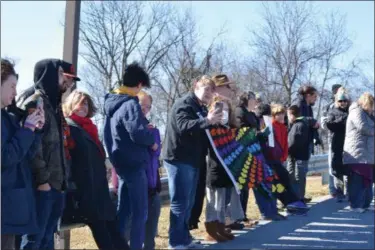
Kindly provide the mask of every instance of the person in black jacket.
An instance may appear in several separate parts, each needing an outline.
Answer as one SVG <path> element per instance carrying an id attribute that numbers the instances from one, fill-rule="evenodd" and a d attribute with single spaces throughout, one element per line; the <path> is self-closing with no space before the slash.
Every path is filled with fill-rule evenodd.
<path id="1" fill-rule="evenodd" d="M 211 78 L 204 76 L 194 83 L 193 91 L 189 93 L 175 102 L 170 112 L 164 143 L 162 149 L 162 158 L 168 175 L 169 191 L 171 204 L 169 238 L 169 247 L 173 249 L 176 248 L 186 248 L 192 246 L 193 240 L 189 232 L 189 221 L 192 207 L 194 204 L 195 196 L 199 174 L 199 166 L 204 152 L 204 148 L 208 147 L 208 139 L 204 132 L 209 126 L 220 122 L 222 115 L 219 110 L 215 110 L 208 113 L 207 117 L 201 116 L 203 110 L 202 106 L 210 103 L 214 93 L 215 85 Z"/>
<path id="2" fill-rule="evenodd" d="M 42 128 L 44 124 L 44 111 L 40 105 L 33 113 L 29 114 L 17 108 L 14 99 L 17 94 L 16 87 L 18 78 L 13 65 L 10 61 L 1 58 L 1 249 L 16 249 L 15 237 L 30 233 L 37 233 L 39 230 L 37 220 L 33 183 L 31 170 L 29 162 L 35 155 L 37 147 L 41 144 L 40 134 L 37 130 Z"/>
<path id="3" fill-rule="evenodd" d="M 308 162 L 310 155 L 310 151 L 309 138 L 310 128 L 308 123 L 306 119 L 300 115 L 300 111 L 299 106 L 293 105 L 288 108 L 287 114 L 290 126 L 289 125 L 288 140 L 288 151 L 289 153 L 287 167 L 292 185 L 297 196 L 302 200 L 304 199 L 306 184 L 306 177 L 308 170 Z"/>
<path id="4" fill-rule="evenodd" d="M 334 84 L 333 86 L 332 84 L 332 101 L 323 108 L 323 113 L 321 117 L 321 125 L 322 129 L 328 129 L 326 125 L 328 114 L 335 106 L 335 96 L 338 90 L 342 85 L 338 84 Z M 332 154 L 331 147 L 329 147 L 328 150 L 328 159 L 329 179 L 329 190 L 330 194 L 332 197 L 336 197 L 337 190 L 335 187 L 335 180 L 333 179 L 337 178 L 332 174 L 332 168 L 331 164 L 332 160 Z M 328 132 L 328 145 L 330 145 L 332 141 L 332 133 L 329 129 Z"/>
<path id="5" fill-rule="evenodd" d="M 106 175 L 106 169 L 105 162 L 106 156 L 104 148 L 99 140 L 97 127 L 90 118 L 94 116 L 96 108 L 90 96 L 82 91 L 75 90 L 67 97 L 63 107 L 65 116 L 70 128 L 72 142 L 74 146 L 70 151 L 71 155 L 71 159 L 72 179 L 78 188 L 73 198 L 78 202 L 79 216 L 83 217 L 81 223 L 86 223 L 90 228 L 98 248 L 107 250 L 114 249 L 129 249 L 125 238 L 121 236 L 116 223 L 116 208 L 113 203 L 110 196 L 109 187 Z"/>
<path id="6" fill-rule="evenodd" d="M 318 130 L 320 127 L 320 123 L 312 118 L 314 117 L 312 107 L 315 105 L 318 95 L 317 89 L 310 85 L 304 85 L 299 88 L 298 93 L 297 99 L 293 101 L 292 105 L 296 105 L 300 111 L 300 115 L 306 118 L 310 118 L 308 123 L 310 126 L 309 130 L 310 130 L 308 139 L 310 150 L 309 156 L 314 153 L 314 145 L 323 145 L 319 136 Z M 306 198 L 305 196 L 304 201 L 307 202 L 311 201 L 311 198 Z"/>
<path id="7" fill-rule="evenodd" d="M 336 191 L 336 197 L 338 202 L 340 202 L 345 198 L 344 193 L 344 175 L 347 175 L 347 171 L 343 163 L 343 150 L 345 138 L 346 126 L 347 117 L 348 117 L 349 98 L 344 88 L 340 88 L 335 96 L 335 100 L 334 107 L 328 112 L 327 117 L 326 126 L 330 131 L 332 135 L 330 147 L 332 154 L 330 165 L 332 166 L 332 173 L 336 178 L 334 179 L 334 183 Z"/>

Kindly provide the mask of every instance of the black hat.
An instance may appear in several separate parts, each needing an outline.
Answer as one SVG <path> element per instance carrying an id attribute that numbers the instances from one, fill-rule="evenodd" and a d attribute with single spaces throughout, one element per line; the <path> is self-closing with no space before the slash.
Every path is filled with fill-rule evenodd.
<path id="1" fill-rule="evenodd" d="M 80 81 L 80 79 L 76 74 L 76 72 L 73 65 L 71 63 L 64 61 L 62 61 L 62 63 L 61 67 L 63 68 L 64 74 L 65 75 L 71 77 L 76 81 Z"/>
<path id="2" fill-rule="evenodd" d="M 339 88 L 343 86 L 340 84 L 333 84 L 332 87 L 332 93 L 335 94 L 336 94 Z"/>

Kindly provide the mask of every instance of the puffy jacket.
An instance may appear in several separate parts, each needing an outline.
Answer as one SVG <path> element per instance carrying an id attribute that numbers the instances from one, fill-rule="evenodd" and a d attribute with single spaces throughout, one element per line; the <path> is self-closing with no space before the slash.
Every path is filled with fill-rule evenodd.
<path id="1" fill-rule="evenodd" d="M 29 162 L 34 157 L 37 148 L 41 141 L 39 135 L 26 128 L 21 128 L 18 121 L 13 116 L 3 109 L 1 111 L 1 234 L 14 234 L 18 235 L 38 233 L 38 229 L 36 215 L 36 207 L 31 170 Z"/>
<path id="2" fill-rule="evenodd" d="M 344 150 L 343 163 L 346 164 L 374 164 L 374 136 L 375 130 L 374 125 L 374 121 L 369 114 L 362 109 L 357 103 L 353 103 L 349 109 L 349 113 L 346 125 L 346 133 L 345 137 Z"/>
<path id="3" fill-rule="evenodd" d="M 129 171 L 134 171 L 140 168 L 146 169 L 150 162 L 149 149 L 155 142 L 153 135 L 147 127 L 148 123 L 141 110 L 138 98 L 127 94 L 107 94 L 105 97 L 104 109 L 105 113 L 104 138 L 105 145 L 111 162 L 116 169 L 117 174 L 121 175 L 123 173 Z"/>

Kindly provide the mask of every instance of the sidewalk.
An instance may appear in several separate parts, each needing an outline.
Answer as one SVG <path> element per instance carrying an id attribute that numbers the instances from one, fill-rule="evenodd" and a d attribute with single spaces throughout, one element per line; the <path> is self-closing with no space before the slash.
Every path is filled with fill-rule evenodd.
<path id="1" fill-rule="evenodd" d="M 234 231 L 236 239 L 229 242 L 217 244 L 205 245 L 205 249 L 374 249 L 374 200 L 369 211 L 359 214 L 349 211 L 348 202 L 338 203 L 327 195 L 314 200 L 310 203 L 312 206 L 307 216 L 289 216 L 287 221 L 273 222 L 268 222 L 262 221 L 256 228 L 248 230 Z"/>

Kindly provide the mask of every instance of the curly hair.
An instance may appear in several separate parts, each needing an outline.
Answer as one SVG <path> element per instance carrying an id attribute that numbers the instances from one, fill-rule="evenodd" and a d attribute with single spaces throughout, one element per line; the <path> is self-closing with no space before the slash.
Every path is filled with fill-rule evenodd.
<path id="1" fill-rule="evenodd" d="M 64 103 L 63 104 L 63 112 L 65 117 L 68 117 L 73 114 L 74 109 L 76 105 L 81 103 L 85 100 L 87 100 L 88 106 L 88 113 L 87 118 L 91 118 L 96 114 L 97 110 L 97 108 L 94 103 L 91 97 L 91 96 L 84 92 L 79 90 L 74 90 L 66 99 Z"/>
<path id="2" fill-rule="evenodd" d="M 1 83 L 2 85 L 4 81 L 8 79 L 9 76 L 14 75 L 18 80 L 18 75 L 15 70 L 14 67 L 14 62 L 13 64 L 10 60 L 4 59 L 2 57 L 1 62 Z"/>

